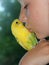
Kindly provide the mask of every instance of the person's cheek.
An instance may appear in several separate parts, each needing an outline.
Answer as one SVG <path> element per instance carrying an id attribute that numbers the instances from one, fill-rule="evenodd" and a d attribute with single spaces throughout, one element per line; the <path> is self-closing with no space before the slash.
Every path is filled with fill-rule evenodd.
<path id="1" fill-rule="evenodd" d="M 42 1 L 43 0 L 36 2 L 35 4 L 35 1 L 33 5 L 32 3 L 29 8 L 29 10 L 30 14 L 29 14 L 28 18 L 30 22 L 31 23 L 29 23 L 33 31 L 36 32 L 37 36 L 41 38 L 42 38 L 48 35 L 48 29 L 49 31 L 48 26 L 48 10 L 47 1 L 46 0 Z"/>

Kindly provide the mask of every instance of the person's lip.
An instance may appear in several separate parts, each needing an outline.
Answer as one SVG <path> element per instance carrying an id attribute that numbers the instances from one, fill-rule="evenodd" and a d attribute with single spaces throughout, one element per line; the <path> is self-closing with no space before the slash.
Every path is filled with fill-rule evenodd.
<path id="1" fill-rule="evenodd" d="M 32 34 L 32 29 L 31 28 L 26 28 L 31 32 Z"/>
<path id="2" fill-rule="evenodd" d="M 33 32 L 31 31 L 33 30 L 29 29 L 30 32 Z"/>

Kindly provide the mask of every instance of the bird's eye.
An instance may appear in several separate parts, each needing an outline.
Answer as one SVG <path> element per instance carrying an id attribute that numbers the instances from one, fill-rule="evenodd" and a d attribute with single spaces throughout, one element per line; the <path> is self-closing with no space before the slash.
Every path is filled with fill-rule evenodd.
<path id="1" fill-rule="evenodd" d="M 15 23 L 18 24 L 18 22 Z"/>

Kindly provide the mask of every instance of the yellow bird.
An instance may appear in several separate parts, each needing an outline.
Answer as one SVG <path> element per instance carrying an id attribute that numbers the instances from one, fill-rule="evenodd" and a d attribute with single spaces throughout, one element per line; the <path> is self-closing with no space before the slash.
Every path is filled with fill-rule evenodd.
<path id="1" fill-rule="evenodd" d="M 21 21 L 17 19 L 16 19 L 12 22 L 11 29 L 12 33 L 18 42 L 24 49 L 29 50 L 30 50 L 36 46 L 38 42 L 34 33 L 32 33 L 26 28 L 25 27 Z"/>

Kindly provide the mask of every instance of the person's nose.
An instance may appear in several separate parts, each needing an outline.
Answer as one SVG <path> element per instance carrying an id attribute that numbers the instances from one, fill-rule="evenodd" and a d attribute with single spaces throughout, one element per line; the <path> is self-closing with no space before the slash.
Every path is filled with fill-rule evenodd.
<path id="1" fill-rule="evenodd" d="M 19 20 L 22 22 L 26 23 L 25 27 L 29 28 L 28 27 L 28 19 L 25 12 L 25 9 L 22 8 L 20 14 Z"/>
<path id="2" fill-rule="evenodd" d="M 25 27 L 30 31 L 32 31 L 30 27 L 30 25 L 27 17 L 24 9 L 21 9 L 19 20 L 24 23 L 25 23 Z"/>
<path id="3" fill-rule="evenodd" d="M 20 14 L 19 20 L 22 22 L 27 22 L 27 18 L 25 13 L 25 9 L 22 8 Z"/>

